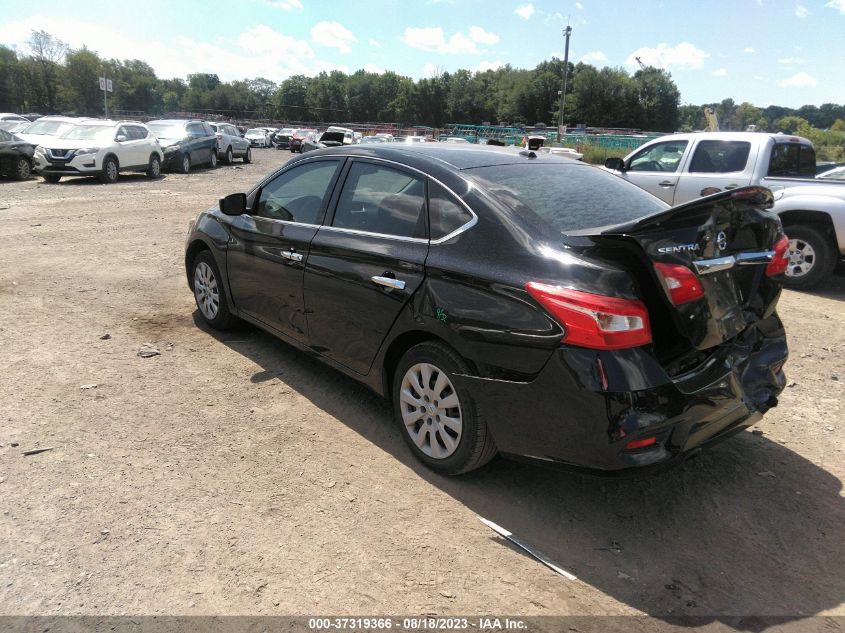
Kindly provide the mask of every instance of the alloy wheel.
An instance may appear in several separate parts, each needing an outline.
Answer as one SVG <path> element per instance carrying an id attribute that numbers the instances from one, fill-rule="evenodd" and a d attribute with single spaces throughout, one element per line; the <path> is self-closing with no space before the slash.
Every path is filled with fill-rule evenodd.
<path id="1" fill-rule="evenodd" d="M 460 442 L 463 426 L 459 397 L 447 374 L 436 366 L 428 363 L 419 363 L 409 367 L 402 380 L 399 397 L 401 415 L 406 430 L 417 447 L 426 455 L 435 459 L 446 459 L 455 452 Z"/>
<path id="2" fill-rule="evenodd" d="M 194 292 L 197 304 L 204 317 L 209 321 L 213 321 L 218 314 L 220 301 L 220 294 L 216 278 L 213 271 L 209 265 L 203 261 L 196 266 L 194 276 Z"/>
<path id="3" fill-rule="evenodd" d="M 816 254 L 814 249 L 809 242 L 799 239 L 790 239 L 788 256 L 789 260 L 788 266 L 786 270 L 786 276 L 791 277 L 801 277 L 809 273 L 815 264 L 816 260 Z"/>

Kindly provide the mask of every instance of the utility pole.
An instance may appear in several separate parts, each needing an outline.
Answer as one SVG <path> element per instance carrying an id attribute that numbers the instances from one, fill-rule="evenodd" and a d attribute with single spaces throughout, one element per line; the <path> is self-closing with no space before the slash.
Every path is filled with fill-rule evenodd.
<path id="1" fill-rule="evenodd" d="M 571 26 L 567 25 L 567 27 L 562 31 L 565 38 L 565 53 L 560 106 L 558 132 L 558 142 L 563 141 L 563 135 L 565 132 L 564 121 L 565 98 L 568 76 L 568 61 L 570 37 L 572 30 Z"/>

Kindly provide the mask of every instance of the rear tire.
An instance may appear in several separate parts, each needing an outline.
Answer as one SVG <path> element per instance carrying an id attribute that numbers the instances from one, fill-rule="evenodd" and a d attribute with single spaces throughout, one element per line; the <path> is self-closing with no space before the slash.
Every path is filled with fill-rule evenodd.
<path id="1" fill-rule="evenodd" d="M 100 182 L 104 184 L 113 184 L 118 181 L 119 171 L 117 160 L 114 157 L 110 156 L 105 159 L 99 178 Z"/>
<path id="2" fill-rule="evenodd" d="M 200 314 L 204 322 L 211 327 L 218 330 L 228 329 L 237 322 L 237 318 L 229 312 L 224 286 L 220 273 L 213 256 L 209 251 L 204 250 L 196 255 L 191 266 L 191 278 L 196 303 Z"/>
<path id="3" fill-rule="evenodd" d="M 161 175 L 161 160 L 157 154 L 152 154 L 150 157 L 148 168 L 146 172 L 147 176 L 152 179 L 158 179 Z"/>
<path id="4" fill-rule="evenodd" d="M 479 468 L 491 460 L 497 451 L 492 435 L 478 411 L 470 393 L 462 388 L 455 386 L 454 375 L 470 372 L 467 364 L 454 350 L 439 342 L 424 342 L 413 347 L 404 354 L 397 367 L 393 380 L 392 395 L 395 417 L 401 433 L 414 455 L 429 468 L 441 474 L 456 475 Z"/>
<path id="5" fill-rule="evenodd" d="M 217 167 L 218 161 L 217 151 L 215 147 L 215 150 L 214 148 L 210 157 L 210 168 L 213 169 Z"/>
<path id="6" fill-rule="evenodd" d="M 793 225 L 784 229 L 790 241 L 789 255 L 790 259 L 785 278 L 785 285 L 789 288 L 801 290 L 811 289 L 826 279 L 832 272 L 836 265 L 838 259 L 834 243 L 821 229 L 810 225 Z"/>
<path id="7" fill-rule="evenodd" d="M 246 152 L 243 157 L 243 163 L 247 164 L 251 163 L 252 158 L 251 155 L 251 148 L 247 148 Z"/>
<path id="8" fill-rule="evenodd" d="M 233 161 L 233 152 L 231 147 L 228 147 L 226 153 L 225 160 L 226 164 L 231 165 Z"/>
<path id="9" fill-rule="evenodd" d="M 14 177 L 16 180 L 23 181 L 29 179 L 31 172 L 31 165 L 29 160 L 25 157 L 21 157 L 16 161 L 14 173 Z"/>

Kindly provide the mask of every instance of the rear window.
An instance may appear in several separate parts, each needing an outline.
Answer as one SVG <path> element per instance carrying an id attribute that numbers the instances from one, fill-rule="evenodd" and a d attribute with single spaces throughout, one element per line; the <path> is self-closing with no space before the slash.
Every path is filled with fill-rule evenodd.
<path id="1" fill-rule="evenodd" d="M 527 163 L 472 168 L 463 172 L 473 177 L 490 193 L 520 214 L 533 213 L 550 229 L 560 232 L 568 232 L 622 223 L 659 212 L 669 207 L 664 202 L 617 176 L 591 166 L 556 163 Z"/>
<path id="2" fill-rule="evenodd" d="M 779 177 L 789 177 L 814 178 L 816 170 L 816 160 L 814 147 L 796 143 L 776 143 L 773 149 L 768 172 L 768 176 Z"/>

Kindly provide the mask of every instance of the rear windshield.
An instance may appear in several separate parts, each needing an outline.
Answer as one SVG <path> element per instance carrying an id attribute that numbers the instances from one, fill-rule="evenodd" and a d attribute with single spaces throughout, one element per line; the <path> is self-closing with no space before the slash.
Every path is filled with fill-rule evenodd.
<path id="1" fill-rule="evenodd" d="M 610 173 L 587 165 L 556 163 L 527 163 L 469 168 L 463 172 L 473 177 L 489 192 L 505 204 L 520 213 L 534 212 L 550 230 L 568 232 L 623 223 L 665 210 L 669 206 L 645 191 Z"/>

